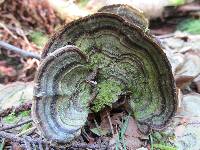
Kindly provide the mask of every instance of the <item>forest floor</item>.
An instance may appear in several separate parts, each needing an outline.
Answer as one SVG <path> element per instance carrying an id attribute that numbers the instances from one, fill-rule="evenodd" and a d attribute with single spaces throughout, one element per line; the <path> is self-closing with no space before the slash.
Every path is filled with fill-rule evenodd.
<path id="1" fill-rule="evenodd" d="M 150 24 L 151 33 L 157 36 L 163 46 L 163 48 L 171 64 L 174 77 L 176 82 L 178 102 L 178 106 L 177 111 L 171 122 L 165 130 L 160 132 L 153 131 L 149 136 L 138 134 L 135 120 L 131 117 L 123 110 L 115 110 L 102 112 L 97 116 L 91 115 L 87 120 L 97 119 L 96 123 L 85 127 L 80 137 L 74 141 L 72 145 L 56 145 L 49 142 L 42 138 L 32 122 L 31 115 L 31 108 L 33 84 L 34 76 L 39 64 L 39 59 L 23 57 L 4 48 L 0 48 L 0 150 L 7 149 L 14 149 L 18 150 L 25 149 L 49 149 L 62 149 L 69 148 L 70 150 L 77 149 L 104 149 L 151 150 L 155 149 L 166 150 L 200 150 L 200 41 L 200 3 L 196 2 L 177 7 L 168 7 L 164 9 L 163 15 L 158 18 L 151 19 Z M 23 0 L 18 0 L 14 1 L 10 0 L 0 1 L 0 40 L 6 42 L 22 49 L 30 51 L 38 55 L 40 55 L 45 44 L 52 33 L 63 24 L 71 21 L 77 17 L 76 15 L 67 14 L 70 10 L 65 12 L 64 17 L 57 12 L 46 0 L 39 1 Z M 91 10 L 91 4 L 87 6 L 88 1 L 78 1 L 72 8 L 77 4 L 80 9 L 80 15 L 83 8 L 87 8 L 87 12 Z"/>

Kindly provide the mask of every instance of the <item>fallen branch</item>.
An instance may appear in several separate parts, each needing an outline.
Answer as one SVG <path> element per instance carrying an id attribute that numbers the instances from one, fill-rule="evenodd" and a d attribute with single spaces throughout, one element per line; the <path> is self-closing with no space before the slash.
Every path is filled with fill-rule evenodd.
<path id="1" fill-rule="evenodd" d="M 40 60 L 41 59 L 40 55 L 36 54 L 32 52 L 30 52 L 26 50 L 21 49 L 5 42 L 4 41 L 0 41 L 0 47 L 4 48 L 8 50 L 19 54 L 23 56 L 23 57 L 27 57 L 34 58 Z"/>
<path id="2" fill-rule="evenodd" d="M 30 136 L 25 136 L 21 137 L 14 135 L 16 134 L 9 133 L 2 131 L 0 131 L 0 138 L 4 138 L 9 140 L 13 142 L 16 142 L 24 145 L 22 146 L 27 149 L 29 148 L 30 150 L 30 145 L 35 144 L 33 145 L 37 145 L 41 147 L 41 144 L 45 146 L 49 146 L 57 148 L 65 148 L 69 147 L 74 148 L 80 148 L 87 149 L 85 148 L 96 150 L 94 149 L 98 149 L 101 147 L 97 144 L 89 144 L 81 143 L 73 144 L 69 146 L 70 145 L 63 146 L 55 144 L 55 146 L 53 143 L 46 141 L 44 141 L 40 139 L 31 138 Z M 101 148 L 102 150 L 102 147 Z"/>

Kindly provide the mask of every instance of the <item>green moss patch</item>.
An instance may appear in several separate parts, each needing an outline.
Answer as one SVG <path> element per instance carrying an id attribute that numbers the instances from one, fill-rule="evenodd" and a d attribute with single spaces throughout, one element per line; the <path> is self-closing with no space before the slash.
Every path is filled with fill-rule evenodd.
<path id="1" fill-rule="evenodd" d="M 122 92 L 122 88 L 119 82 L 117 82 L 114 80 L 107 80 L 109 81 L 104 81 L 98 84 L 97 86 L 98 90 L 98 94 L 94 102 L 94 107 L 93 105 L 92 110 L 94 110 L 96 112 L 100 111 L 103 108 L 107 105 L 108 106 L 112 106 L 112 104 L 116 99 L 117 101 L 118 97 Z"/>

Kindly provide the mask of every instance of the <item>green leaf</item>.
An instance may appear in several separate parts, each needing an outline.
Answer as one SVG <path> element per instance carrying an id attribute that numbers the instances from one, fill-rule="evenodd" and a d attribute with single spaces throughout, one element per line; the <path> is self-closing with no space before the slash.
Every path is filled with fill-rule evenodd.
<path id="1" fill-rule="evenodd" d="M 182 5 L 186 3 L 186 0 L 170 0 L 170 1 L 173 6 L 177 6 Z"/>
<path id="2" fill-rule="evenodd" d="M 193 19 L 189 18 L 191 19 L 187 19 L 183 21 L 177 25 L 177 30 L 181 30 L 180 31 L 189 33 L 194 34 L 200 34 L 200 19 Z"/>

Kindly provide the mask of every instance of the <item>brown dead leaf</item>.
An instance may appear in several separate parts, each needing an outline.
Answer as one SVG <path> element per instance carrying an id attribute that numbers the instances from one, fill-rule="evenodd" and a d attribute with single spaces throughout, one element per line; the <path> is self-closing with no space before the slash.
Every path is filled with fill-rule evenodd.
<path id="1" fill-rule="evenodd" d="M 191 53 L 186 53 L 185 56 L 185 61 L 181 68 L 177 69 L 176 71 L 176 75 L 189 76 L 195 77 L 200 74 L 200 57 L 198 55 Z"/>
<path id="2" fill-rule="evenodd" d="M 0 82 L 2 82 L 6 83 L 10 80 L 15 80 L 17 77 L 17 72 L 14 67 L 13 67 L 9 65 L 7 65 L 6 61 L 0 61 Z"/>
<path id="3" fill-rule="evenodd" d="M 127 129 L 125 133 L 126 138 L 127 137 L 131 137 L 131 136 L 139 138 L 140 136 L 141 138 L 141 134 L 138 129 L 136 121 L 131 117 L 130 116 Z"/>
<path id="4" fill-rule="evenodd" d="M 183 89 L 190 85 L 194 78 L 193 76 L 180 75 L 176 75 L 175 77 L 176 85 L 177 88 Z"/>
<path id="5" fill-rule="evenodd" d="M 43 30 L 45 30 L 49 33 L 51 33 L 54 31 L 54 27 L 59 23 L 60 23 L 59 19 L 56 15 L 54 11 L 50 6 L 47 0 L 31 1 L 33 0 L 14 0 L 16 1 L 10 0 L 5 0 L 1 5 L 0 9 L 3 13 L 2 14 L 11 14 L 22 24 L 26 26 L 30 26 L 39 28 Z M 1 18 L 2 16 L 0 14 L 0 16 Z"/>
<path id="6" fill-rule="evenodd" d="M 131 117 L 130 116 L 127 129 L 124 136 L 125 136 L 125 137 L 124 141 L 126 142 L 126 146 L 128 150 L 133 150 L 141 147 L 143 143 L 140 139 L 140 137 L 143 135 L 139 132 L 136 121 Z"/>
<path id="7" fill-rule="evenodd" d="M 11 77 L 16 76 L 16 71 L 13 67 L 7 66 L 0 66 L 0 75 L 7 76 Z"/>

